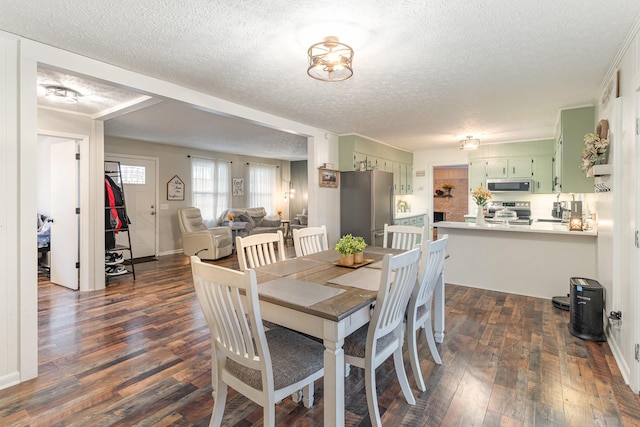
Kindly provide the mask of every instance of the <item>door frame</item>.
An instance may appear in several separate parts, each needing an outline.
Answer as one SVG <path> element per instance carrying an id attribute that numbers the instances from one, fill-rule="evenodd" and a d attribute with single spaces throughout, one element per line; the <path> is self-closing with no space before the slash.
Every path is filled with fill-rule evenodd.
<path id="1" fill-rule="evenodd" d="M 138 155 L 122 154 L 110 152 L 104 152 L 104 161 L 109 158 L 128 159 L 133 159 L 149 161 L 154 163 L 155 179 L 156 180 L 154 192 L 154 204 L 156 207 L 155 223 L 154 228 L 154 249 L 156 257 L 159 253 L 159 213 L 160 209 L 159 200 L 159 158 L 157 157 L 142 156 Z"/>
<path id="2" fill-rule="evenodd" d="M 88 248 L 93 247 L 90 232 L 90 185 L 80 185 L 79 194 L 80 215 L 79 218 L 80 223 L 79 232 L 79 290 L 84 291 L 93 290 L 94 288 L 91 282 L 90 260 L 91 252 Z M 79 178 L 80 182 L 86 183 L 90 183 L 90 170 L 89 135 L 76 134 L 42 129 L 38 129 L 37 134 L 40 135 L 61 138 L 76 140 L 78 145 L 78 149 L 80 154 Z"/>

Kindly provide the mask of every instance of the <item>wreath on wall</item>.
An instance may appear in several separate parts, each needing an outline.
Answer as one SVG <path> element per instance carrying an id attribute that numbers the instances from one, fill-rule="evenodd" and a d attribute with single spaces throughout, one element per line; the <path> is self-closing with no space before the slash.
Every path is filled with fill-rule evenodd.
<path id="1" fill-rule="evenodd" d="M 606 164 L 608 161 L 608 150 L 609 146 L 608 133 L 609 127 L 607 119 L 603 119 L 598 122 L 595 133 L 587 133 L 584 137 L 584 147 L 580 169 L 588 176 L 593 176 L 592 167 L 599 164 Z"/>

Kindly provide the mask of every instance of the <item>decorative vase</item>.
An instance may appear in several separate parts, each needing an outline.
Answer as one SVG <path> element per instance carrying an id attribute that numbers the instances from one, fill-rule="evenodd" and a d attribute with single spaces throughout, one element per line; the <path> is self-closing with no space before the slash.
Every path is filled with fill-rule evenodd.
<path id="1" fill-rule="evenodd" d="M 233 221 L 232 220 L 228 221 L 229 228 L 230 227 L 234 226 L 233 225 Z"/>
<path id="2" fill-rule="evenodd" d="M 484 225 L 485 221 L 484 220 L 484 211 L 483 206 L 479 205 L 477 207 L 476 221 L 476 225 Z"/>
<path id="3" fill-rule="evenodd" d="M 359 252 L 354 254 L 354 262 L 355 264 L 359 264 L 364 262 L 364 254 L 363 252 Z"/>
<path id="4" fill-rule="evenodd" d="M 341 255 L 340 261 L 339 261 L 341 265 L 348 266 L 353 266 L 355 262 L 355 256 L 352 252 L 352 254 L 345 255 Z"/>

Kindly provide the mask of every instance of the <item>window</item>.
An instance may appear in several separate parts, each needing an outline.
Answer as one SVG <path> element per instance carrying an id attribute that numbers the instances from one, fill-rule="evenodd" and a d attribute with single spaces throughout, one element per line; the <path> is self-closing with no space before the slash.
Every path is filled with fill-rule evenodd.
<path id="1" fill-rule="evenodd" d="M 249 206 L 254 207 L 264 207 L 268 214 L 275 214 L 276 174 L 276 166 L 271 165 L 249 164 L 249 183 L 248 187 L 249 193 Z"/>
<path id="2" fill-rule="evenodd" d="M 123 184 L 133 184 L 144 185 L 146 182 L 146 170 L 144 166 L 139 166 L 127 165 L 121 164 L 121 168 L 120 168 L 122 176 Z"/>
<path id="3" fill-rule="evenodd" d="M 200 209 L 204 222 L 209 226 L 214 225 L 219 215 L 225 210 L 230 209 L 230 170 L 228 161 L 207 159 L 191 157 L 191 167 L 192 183 L 191 198 L 193 206 Z"/>

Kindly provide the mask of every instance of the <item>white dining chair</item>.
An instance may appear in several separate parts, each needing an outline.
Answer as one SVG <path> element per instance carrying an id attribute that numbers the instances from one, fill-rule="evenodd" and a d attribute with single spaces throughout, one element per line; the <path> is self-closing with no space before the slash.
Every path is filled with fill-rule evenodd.
<path id="1" fill-rule="evenodd" d="M 421 256 L 418 279 L 418 285 L 413 290 L 407 311 L 407 325 L 406 332 L 408 336 L 408 350 L 410 357 L 411 365 L 418 388 L 422 391 L 427 391 L 421 372 L 416 339 L 416 332 L 423 328 L 430 351 L 436 364 L 442 364 L 435 342 L 432 325 L 432 300 L 435 287 L 444 270 L 448 235 L 444 235 L 438 240 L 426 243 Z"/>
<path id="2" fill-rule="evenodd" d="M 392 225 L 384 224 L 383 248 L 388 248 L 409 250 L 414 248 L 416 244 L 421 244 L 428 239 L 427 237 L 424 226 L 420 227 L 403 225 Z"/>
<path id="3" fill-rule="evenodd" d="M 239 267 L 242 271 L 285 260 L 286 258 L 283 234 L 279 229 L 276 233 L 261 233 L 244 237 L 236 236 L 236 244 Z"/>
<path id="4" fill-rule="evenodd" d="M 210 426 L 221 426 L 229 386 L 263 407 L 264 426 L 275 426 L 275 403 L 303 388 L 303 405 L 308 408 L 313 404 L 314 381 L 323 377 L 323 344 L 285 328 L 276 328 L 264 331 L 258 299 L 256 275 L 254 269 L 242 272 L 201 262 L 198 257 L 192 256 L 191 261 L 194 284 L 197 297 L 211 334 L 212 346 L 212 381 L 214 404 Z"/>
<path id="5" fill-rule="evenodd" d="M 310 227 L 298 229 L 293 229 L 293 238 L 296 257 L 300 257 L 323 251 L 328 249 L 328 243 L 326 230 L 326 226 L 323 225 L 319 227 Z"/>
<path id="6" fill-rule="evenodd" d="M 395 256 L 388 254 L 384 256 L 379 289 L 370 322 L 345 338 L 343 347 L 346 363 L 361 368 L 365 370 L 365 387 L 370 419 L 373 426 L 382 426 L 378 406 L 376 388 L 375 370 L 392 354 L 397 377 L 406 400 L 410 405 L 415 405 L 415 399 L 411 391 L 404 367 L 403 356 L 403 344 L 404 338 L 403 323 L 408 302 L 417 280 L 419 259 L 421 248 L 416 248 Z"/>

